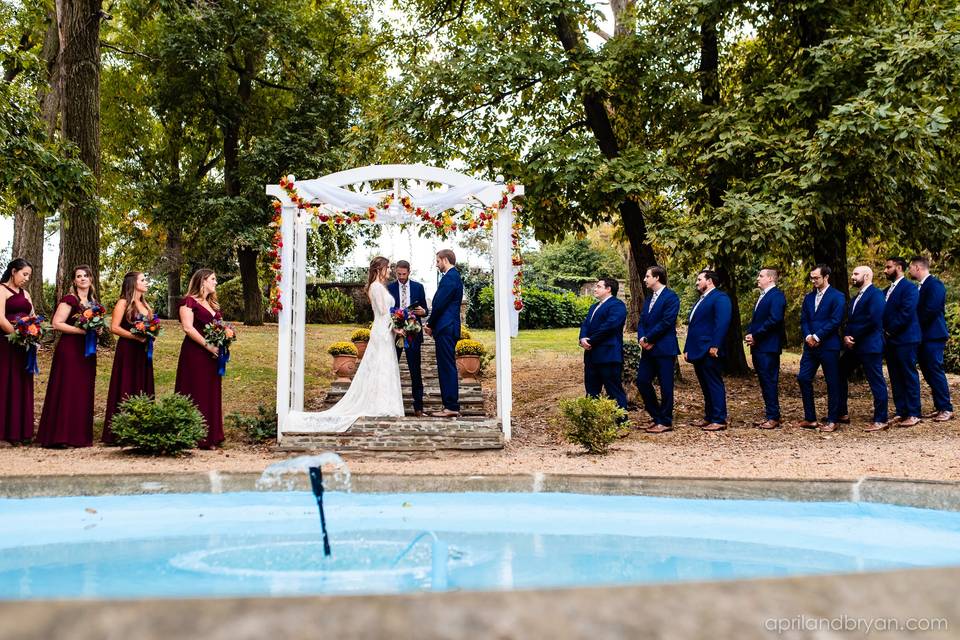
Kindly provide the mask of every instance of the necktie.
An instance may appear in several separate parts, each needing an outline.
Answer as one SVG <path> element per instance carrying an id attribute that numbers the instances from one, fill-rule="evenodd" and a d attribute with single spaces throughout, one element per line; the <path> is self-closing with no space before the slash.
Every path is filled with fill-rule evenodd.
<path id="1" fill-rule="evenodd" d="M 755 306 L 755 311 L 759 306 L 760 302 L 766 293 L 766 290 L 763 290 L 758 298 L 758 299 Z"/>
<path id="2" fill-rule="evenodd" d="M 897 284 L 896 280 L 895 282 L 891 284 L 888 288 L 886 293 L 885 300 L 888 301 L 893 292 L 894 289 Z"/>
<path id="3" fill-rule="evenodd" d="M 401 284 L 400 303 L 401 308 L 407 308 L 408 304 L 408 294 L 407 290 L 408 284 L 406 283 Z"/>
<path id="4" fill-rule="evenodd" d="M 866 289 L 866 287 L 865 287 L 860 290 L 853 303 L 851 310 L 851 316 L 855 311 L 856 307 L 859 301 L 864 293 Z"/>
<path id="5" fill-rule="evenodd" d="M 824 290 L 818 290 L 815 300 L 815 311 L 817 311 L 820 303 L 822 299 L 824 292 Z"/>
<path id="6" fill-rule="evenodd" d="M 651 312 L 659 294 L 659 291 L 655 292 L 654 292 L 651 298 L 648 308 L 648 313 Z"/>

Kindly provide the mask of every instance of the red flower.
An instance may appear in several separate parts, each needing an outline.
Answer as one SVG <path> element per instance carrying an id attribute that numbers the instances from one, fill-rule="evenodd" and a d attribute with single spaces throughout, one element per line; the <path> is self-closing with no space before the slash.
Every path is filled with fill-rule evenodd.
<path id="1" fill-rule="evenodd" d="M 518 299 L 514 301 L 514 308 L 518 311 L 522 310 L 523 306 L 523 304 L 521 300 Z"/>

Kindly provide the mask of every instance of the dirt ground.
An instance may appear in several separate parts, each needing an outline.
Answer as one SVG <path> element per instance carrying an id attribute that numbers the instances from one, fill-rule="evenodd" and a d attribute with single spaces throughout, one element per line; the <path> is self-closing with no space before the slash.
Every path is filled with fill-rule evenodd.
<path id="1" fill-rule="evenodd" d="M 786 422 L 783 429 L 764 432 L 751 426 L 763 410 L 755 378 L 733 378 L 726 380 L 731 427 L 725 432 L 707 433 L 688 425 L 700 417 L 703 402 L 690 365 L 683 365 L 683 378 L 677 389 L 675 431 L 657 436 L 635 432 L 618 442 L 607 455 L 588 455 L 561 441 L 552 422 L 559 398 L 582 394 L 582 368 L 577 358 L 551 353 L 538 360 L 537 367 L 525 365 L 514 368 L 514 436 L 504 450 L 469 453 L 446 453 L 415 457 L 352 454 L 348 459 L 353 473 L 426 474 L 504 474 L 545 473 L 743 478 L 853 479 L 865 476 L 960 481 L 960 418 L 943 424 L 926 421 L 914 428 L 864 434 L 860 429 L 870 421 L 872 402 L 866 383 L 852 384 L 850 411 L 854 422 L 831 434 L 812 432 L 793 426 L 802 416 L 795 364 L 786 364 L 781 374 L 781 401 Z M 45 475 L 194 472 L 211 470 L 255 472 L 278 460 L 295 454 L 227 442 L 228 447 L 215 452 L 196 451 L 179 458 L 151 458 L 97 445 L 88 449 L 50 450 L 35 447 L 0 447 L 0 475 Z M 953 398 L 960 398 L 960 377 L 950 376 Z M 825 386 L 819 380 L 818 407 L 825 412 Z M 932 409 L 928 391 L 924 384 L 924 412 Z M 635 423 L 642 417 L 636 410 L 630 414 Z M 485 391 L 492 394 L 492 380 Z"/>

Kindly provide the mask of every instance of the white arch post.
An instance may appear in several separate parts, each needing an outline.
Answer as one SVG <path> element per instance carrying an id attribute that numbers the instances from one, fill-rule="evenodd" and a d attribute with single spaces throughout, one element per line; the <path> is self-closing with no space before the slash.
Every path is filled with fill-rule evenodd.
<path id="1" fill-rule="evenodd" d="M 419 164 L 415 165 L 373 165 L 331 174 L 317 179 L 294 183 L 299 195 L 317 205 L 337 210 L 365 213 L 367 207 L 376 205 L 391 190 L 372 190 L 371 182 L 390 180 L 393 185 L 394 203 L 387 212 L 378 211 L 376 224 L 423 223 L 398 206 L 403 181 L 415 181 L 416 188 L 408 190 L 414 207 L 421 207 L 434 213 L 455 206 L 487 207 L 499 204 L 506 188 L 503 182 L 480 181 L 460 173 Z M 266 193 L 281 202 L 281 291 L 278 336 L 277 386 L 278 442 L 282 445 L 284 431 L 292 431 L 310 415 L 303 412 L 306 275 L 306 240 L 310 224 L 310 214 L 298 208 L 279 185 L 266 185 Z M 523 195 L 523 187 L 518 184 L 493 223 L 493 255 L 496 350 L 497 413 L 506 441 L 511 438 L 512 378 L 511 337 L 516 335 L 512 316 L 516 314 L 512 293 L 513 281 L 516 271 L 512 263 L 513 197 Z M 441 191 L 430 187 L 436 184 L 445 185 Z"/>

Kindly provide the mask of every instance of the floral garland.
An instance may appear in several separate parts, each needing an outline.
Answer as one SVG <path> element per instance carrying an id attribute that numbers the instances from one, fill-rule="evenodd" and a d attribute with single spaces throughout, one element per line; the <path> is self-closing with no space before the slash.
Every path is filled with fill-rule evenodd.
<path id="1" fill-rule="evenodd" d="M 414 207 L 409 196 L 401 197 L 400 204 L 407 213 L 433 226 L 445 238 L 449 233 L 481 229 L 490 230 L 500 211 L 509 203 L 511 195 L 515 193 L 516 187 L 515 183 L 508 183 L 499 202 L 480 211 L 475 215 L 471 209 L 463 210 L 449 209 L 435 215 L 420 207 Z M 387 194 L 374 206 L 368 207 L 366 214 L 323 213 L 319 207 L 312 205 L 298 193 L 293 180 L 285 176 L 280 179 L 279 185 L 294 205 L 314 216 L 319 222 L 336 225 L 346 225 L 358 223 L 364 220 L 376 221 L 378 210 L 385 211 L 393 204 L 395 197 L 393 193 Z M 272 313 L 276 315 L 282 310 L 281 295 L 281 250 L 283 246 L 281 227 L 282 204 L 276 199 L 273 203 L 275 214 L 269 226 L 275 228 L 269 255 L 272 261 L 273 283 L 270 299 Z M 523 309 L 522 289 L 523 273 L 522 268 L 523 262 L 520 250 L 520 223 L 514 223 L 512 230 L 512 265 L 518 268 L 513 281 L 514 308 L 518 311 Z M 522 210 L 521 205 L 515 203 L 514 208 L 518 213 Z"/>

